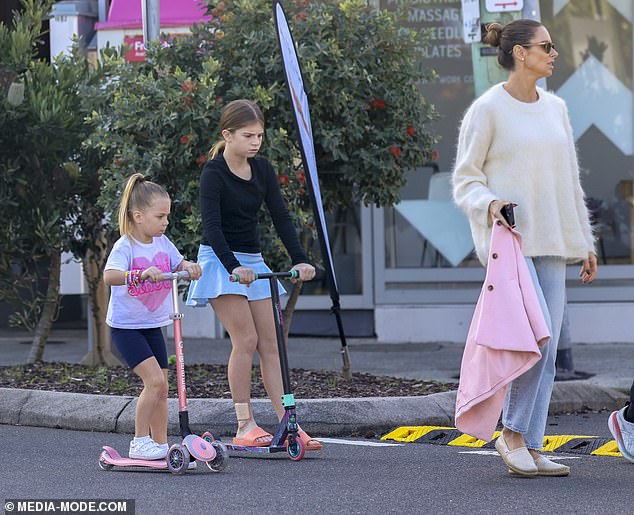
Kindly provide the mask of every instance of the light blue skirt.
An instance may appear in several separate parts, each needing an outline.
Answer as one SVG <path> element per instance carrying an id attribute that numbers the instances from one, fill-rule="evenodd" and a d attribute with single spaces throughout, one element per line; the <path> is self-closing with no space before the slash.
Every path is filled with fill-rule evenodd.
<path id="1" fill-rule="evenodd" d="M 235 282 L 230 282 L 228 272 L 210 246 L 200 244 L 197 261 L 203 270 L 201 278 L 190 283 L 186 304 L 195 307 L 205 307 L 210 299 L 216 298 L 222 295 L 230 294 L 241 295 L 252 301 L 265 299 L 271 297 L 269 280 L 256 280 L 249 286 Z M 265 263 L 261 254 L 234 252 L 235 256 L 242 266 L 250 268 L 259 274 L 272 272 Z M 277 281 L 279 294 L 283 296 L 286 292 L 281 283 Z"/>

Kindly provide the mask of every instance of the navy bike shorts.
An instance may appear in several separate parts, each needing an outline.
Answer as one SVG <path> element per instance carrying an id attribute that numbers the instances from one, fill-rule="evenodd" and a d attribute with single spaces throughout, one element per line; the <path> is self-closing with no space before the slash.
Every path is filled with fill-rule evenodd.
<path id="1" fill-rule="evenodd" d="M 148 358 L 155 357 L 161 369 L 168 369 L 166 345 L 161 328 L 137 329 L 129 329 L 111 328 L 112 343 L 124 359 L 130 368 L 134 369 L 135 367 Z"/>

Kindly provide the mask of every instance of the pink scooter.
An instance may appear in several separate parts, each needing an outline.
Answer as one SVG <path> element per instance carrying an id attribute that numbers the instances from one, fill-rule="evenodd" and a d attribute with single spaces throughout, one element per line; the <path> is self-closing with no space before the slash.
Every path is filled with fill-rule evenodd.
<path id="1" fill-rule="evenodd" d="M 176 475 L 185 474 L 192 459 L 205 463 L 211 471 L 220 472 L 227 467 L 229 454 L 226 446 L 220 441 L 209 441 L 193 434 L 190 429 L 187 406 L 183 346 L 181 322 L 184 315 L 179 312 L 178 301 L 178 279 L 190 278 L 187 271 L 172 273 L 164 273 L 162 277 L 164 281 L 172 280 L 172 295 L 174 312 L 169 316 L 174 322 L 174 336 L 176 359 L 176 367 L 179 410 L 179 422 L 181 435 L 183 439 L 182 443 L 172 445 L 169 449 L 166 458 L 161 460 L 144 460 L 121 457 L 113 447 L 103 446 L 99 459 L 99 465 L 102 470 L 110 470 L 116 468 L 126 469 L 167 470 Z"/>

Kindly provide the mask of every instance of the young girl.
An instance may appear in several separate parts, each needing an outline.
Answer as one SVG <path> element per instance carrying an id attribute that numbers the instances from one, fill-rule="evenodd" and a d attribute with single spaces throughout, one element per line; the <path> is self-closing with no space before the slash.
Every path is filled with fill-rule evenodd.
<path id="1" fill-rule="evenodd" d="M 169 316 L 172 309 L 170 291 L 172 286 L 171 282 L 159 282 L 163 272 L 187 270 L 193 280 L 200 277 L 202 268 L 197 264 L 186 261 L 164 233 L 167 228 L 171 202 L 167 192 L 160 186 L 144 179 L 143 175 L 136 173 L 128 180 L 120 204 L 118 216 L 121 238 L 115 243 L 106 263 L 103 282 L 112 287 L 106 322 L 111 328 L 112 342 L 127 363 L 142 380 L 144 386 L 137 403 L 135 417 L 135 437 L 130 443 L 129 458 L 154 460 L 165 458 L 168 450 L 167 439 L 167 398 L 168 392 L 167 367 L 167 351 L 161 328 L 172 323 Z"/>
<path id="2" fill-rule="evenodd" d="M 277 231 L 289 253 L 300 280 L 305 281 L 314 278 L 315 270 L 307 261 L 281 195 L 276 174 L 268 160 L 256 156 L 261 145 L 264 132 L 264 118 L 257 104 L 247 100 L 237 100 L 227 104 L 221 115 L 220 126 L 222 138 L 210 151 L 210 159 L 205 165 L 201 175 L 200 198 L 203 232 L 198 258 L 204 272 L 203 280 L 191 282 L 187 304 L 192 305 L 205 305 L 208 301 L 230 336 L 232 349 L 228 365 L 228 378 L 238 423 L 234 445 L 267 446 L 273 436 L 259 427 L 254 420 L 250 404 L 251 384 L 251 371 L 254 353 L 258 351 L 263 383 L 279 419 L 285 414 L 281 399 L 283 391 L 273 314 L 271 310 L 269 285 L 267 281 L 254 281 L 256 273 L 270 272 L 262 257 L 256 214 L 265 201 Z M 301 430 L 299 435 L 308 450 L 320 450 L 321 444 Z M 230 273 L 240 276 L 240 283 L 229 282 Z M 285 290 L 278 284 L 281 295 Z"/>

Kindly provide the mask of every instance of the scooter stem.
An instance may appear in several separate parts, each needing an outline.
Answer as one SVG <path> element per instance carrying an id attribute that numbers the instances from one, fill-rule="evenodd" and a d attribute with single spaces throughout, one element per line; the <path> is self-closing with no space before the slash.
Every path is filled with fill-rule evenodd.
<path id="1" fill-rule="evenodd" d="M 179 312 L 178 301 L 178 276 L 172 276 L 172 290 L 173 312 L 169 316 L 173 320 L 174 340 L 176 359 L 177 388 L 179 408 L 179 421 L 181 436 L 184 437 L 191 434 L 189 427 L 187 402 L 184 360 L 182 330 L 182 322 L 183 314 Z"/>

